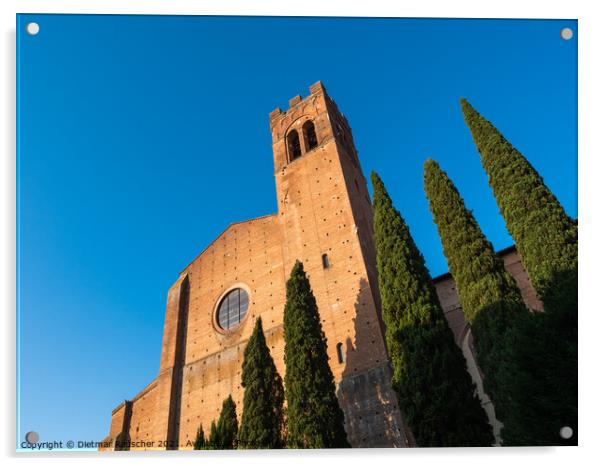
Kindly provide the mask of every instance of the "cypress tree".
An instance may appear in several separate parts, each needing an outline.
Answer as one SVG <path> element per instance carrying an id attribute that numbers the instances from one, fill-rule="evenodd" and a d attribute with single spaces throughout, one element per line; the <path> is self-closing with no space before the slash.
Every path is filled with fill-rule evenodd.
<path id="1" fill-rule="evenodd" d="M 528 313 L 518 288 L 512 276 L 506 271 L 502 259 L 495 253 L 491 244 L 485 237 L 471 212 L 466 209 L 464 202 L 456 188 L 446 174 L 434 160 L 427 160 L 424 166 L 424 186 L 432 214 L 437 227 L 450 272 L 454 280 L 465 317 L 471 326 L 476 352 L 476 359 L 484 375 L 484 388 L 494 403 L 497 418 L 504 422 L 506 410 L 511 409 L 505 396 L 508 390 L 508 374 L 504 372 L 504 358 L 508 357 L 506 332 L 517 323 L 517 318 Z"/>
<path id="2" fill-rule="evenodd" d="M 198 429 L 193 448 L 195 450 L 202 450 L 207 448 L 205 448 L 206 444 L 206 441 L 202 425 L 200 425 Z"/>
<path id="3" fill-rule="evenodd" d="M 576 339 L 577 309 L 577 222 L 570 218 L 538 173 L 520 152 L 516 150 L 492 124 L 478 113 L 466 100 L 462 98 L 461 105 L 464 116 L 478 150 L 501 214 L 522 258 L 522 262 L 534 287 L 543 301 L 546 312 L 553 313 L 574 331 Z"/>
<path id="4" fill-rule="evenodd" d="M 509 382 L 508 393 L 514 406 L 521 408 L 508 410 L 503 421 L 502 437 L 506 446 L 535 446 L 578 445 L 577 374 L 577 348 L 575 343 L 566 338 L 565 330 L 557 327 L 555 319 L 551 319 L 549 313 L 532 313 L 523 318 L 509 331 L 508 356 L 504 361 L 503 371 L 507 373 Z M 560 431 L 565 425 L 573 429 L 573 436 L 567 439 L 560 437 Z"/>
<path id="5" fill-rule="evenodd" d="M 578 243 L 577 222 L 569 217 L 541 177 L 521 153 L 517 151 L 491 123 L 481 115 L 463 98 L 461 104 L 465 119 L 481 157 L 481 162 L 486 172 L 499 208 L 533 285 L 544 305 L 544 313 L 527 315 L 509 331 L 511 353 L 504 362 L 512 384 L 509 394 L 513 402 L 521 406 L 521 411 L 512 410 L 506 413 L 502 434 L 506 445 L 577 445 L 577 257 Z M 563 426 L 570 426 L 575 433 L 570 439 L 562 439 L 558 433 Z"/>
<path id="6" fill-rule="evenodd" d="M 236 406 L 230 394 L 223 402 L 222 409 L 216 427 L 216 432 L 215 439 L 212 446 L 216 449 L 232 449 L 236 448 L 236 440 L 238 432 L 238 423 L 236 413 Z"/>
<path id="7" fill-rule="evenodd" d="M 455 344 L 452 333 L 446 322 L 433 284 L 422 255 L 417 248 L 403 219 L 395 208 L 380 178 L 373 172 L 371 177 L 373 185 L 374 233 L 377 256 L 378 280 L 382 303 L 382 315 L 386 330 L 386 341 L 393 368 L 392 386 L 397 393 L 400 407 L 418 445 L 422 447 L 489 446 L 494 442 L 491 426 L 476 394 L 476 388 L 467 371 L 466 362 L 459 347 Z"/>
<path id="8" fill-rule="evenodd" d="M 242 370 L 242 385 L 244 389 L 243 410 L 240 428 L 238 436 L 238 448 L 278 448 L 282 447 L 284 390 L 281 377 L 278 373 L 266 342 L 262 326 L 262 321 L 260 317 L 256 321 L 254 330 L 245 349 Z"/>
<path id="9" fill-rule="evenodd" d="M 219 448 L 218 444 L 220 443 L 219 438 L 219 436 L 217 428 L 215 421 L 212 421 L 211 424 L 209 437 L 205 445 L 205 449 L 210 450 L 220 449 Z"/>
<path id="10" fill-rule="evenodd" d="M 286 301 L 284 313 L 285 363 L 286 364 L 285 385 L 285 393 L 287 405 L 287 446 L 294 448 L 334 448 L 349 447 L 344 428 L 344 415 L 336 399 L 334 378 L 328 362 L 327 342 L 321 326 L 317 304 L 301 262 L 297 261 L 294 266 L 290 277 L 286 285 Z"/>

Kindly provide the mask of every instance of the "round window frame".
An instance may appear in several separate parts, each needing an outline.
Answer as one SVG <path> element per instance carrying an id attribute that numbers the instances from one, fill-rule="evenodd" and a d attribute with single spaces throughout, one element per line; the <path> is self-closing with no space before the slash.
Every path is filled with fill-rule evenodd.
<path id="1" fill-rule="evenodd" d="M 212 316 L 212 321 L 215 331 L 223 335 L 231 335 L 240 331 L 244 325 L 252 308 L 251 291 L 249 287 L 244 283 L 236 283 L 225 289 L 219 296 L 214 305 Z M 219 325 L 218 312 L 223 299 L 232 291 L 239 288 L 244 290 L 247 294 L 248 300 L 248 307 L 246 312 L 240 323 L 233 328 L 229 329 L 225 329 Z"/>

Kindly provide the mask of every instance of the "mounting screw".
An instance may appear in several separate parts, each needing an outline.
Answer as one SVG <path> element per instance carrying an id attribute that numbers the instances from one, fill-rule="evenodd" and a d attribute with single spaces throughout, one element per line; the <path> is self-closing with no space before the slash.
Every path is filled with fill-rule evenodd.
<path id="1" fill-rule="evenodd" d="M 568 426 L 565 426 L 561 428 L 559 433 L 562 439 L 569 439 L 573 436 L 573 432 L 572 428 Z"/>
<path id="2" fill-rule="evenodd" d="M 39 33 L 40 29 L 39 24 L 35 22 L 31 22 L 26 25 L 26 32 L 30 35 L 36 35 Z"/>
<path id="3" fill-rule="evenodd" d="M 562 39 L 566 40 L 567 41 L 572 39 L 573 35 L 573 30 L 570 28 L 563 28 L 560 33 Z"/>
<path id="4" fill-rule="evenodd" d="M 39 435 L 38 433 L 34 431 L 30 431 L 25 434 L 25 439 L 27 443 L 31 445 L 37 443 L 39 440 Z"/>

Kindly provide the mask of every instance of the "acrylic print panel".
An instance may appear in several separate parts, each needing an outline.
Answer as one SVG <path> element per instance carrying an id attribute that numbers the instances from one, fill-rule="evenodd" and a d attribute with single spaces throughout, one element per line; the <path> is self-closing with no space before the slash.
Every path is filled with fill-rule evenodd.
<path id="1" fill-rule="evenodd" d="M 18 374 L 17 450 L 115 450 L 572 445 L 577 444 L 576 349 L 577 188 L 576 115 L 577 22 L 573 20 L 512 20 L 47 15 L 26 14 L 17 16 L 18 118 Z"/>

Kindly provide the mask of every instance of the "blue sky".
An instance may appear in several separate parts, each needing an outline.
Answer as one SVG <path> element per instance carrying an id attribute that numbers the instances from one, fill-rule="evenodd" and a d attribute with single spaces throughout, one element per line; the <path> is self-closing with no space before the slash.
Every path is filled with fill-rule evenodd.
<path id="1" fill-rule="evenodd" d="M 166 292 L 183 268 L 231 222 L 276 212 L 268 113 L 276 107 L 286 108 L 289 97 L 308 94 L 308 86 L 321 79 L 351 124 L 365 175 L 374 169 L 381 175 L 435 276 L 448 270 L 422 188 L 422 164 L 427 157 L 435 158 L 449 174 L 497 250 L 511 244 L 459 108 L 459 97 L 467 97 L 533 164 L 571 216 L 577 216 L 577 39 L 561 40 L 561 27 L 578 28 L 575 20 L 452 20 L 36 15 L 18 17 L 18 118 L 19 364 L 19 440 L 30 430 L 38 431 L 41 440 L 101 440 L 108 432 L 111 410 L 122 400 L 136 395 L 158 372 Z M 33 37 L 25 34 L 25 23 L 38 21 L 41 33 Z"/>

